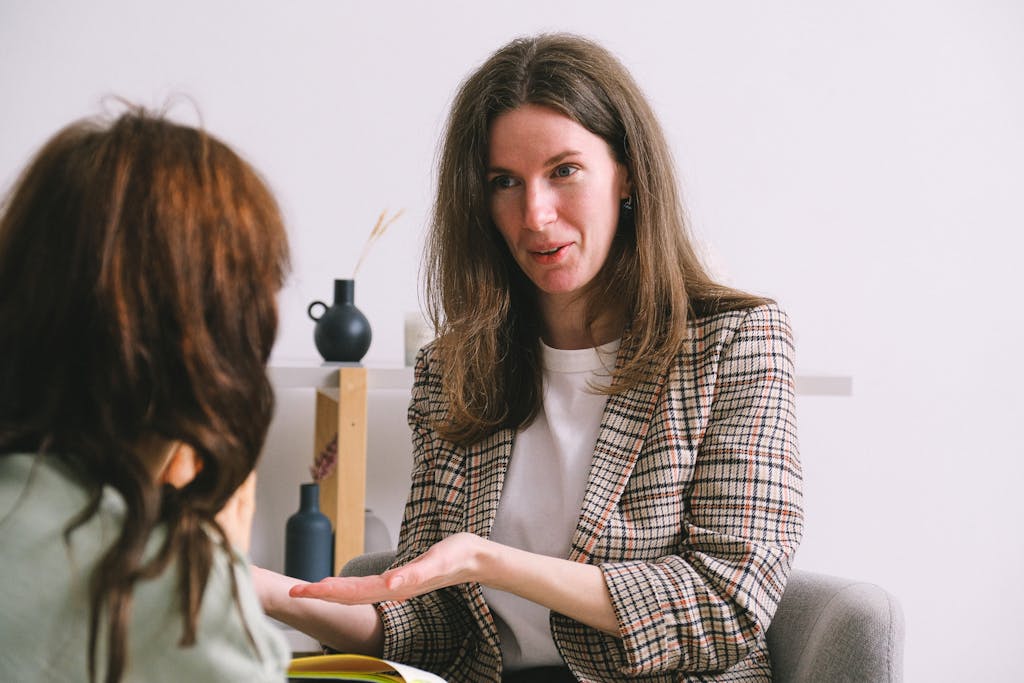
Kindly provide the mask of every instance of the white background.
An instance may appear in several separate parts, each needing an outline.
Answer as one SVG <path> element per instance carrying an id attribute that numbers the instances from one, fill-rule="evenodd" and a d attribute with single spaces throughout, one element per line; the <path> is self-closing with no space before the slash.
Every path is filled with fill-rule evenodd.
<path id="1" fill-rule="evenodd" d="M 1021 531 L 1022 407 L 1021 233 L 1024 215 L 1024 4 L 1010 0 L 699 2 L 398 2 L 181 0 L 177 2 L 0 0 L 0 181 L 5 189 L 43 140 L 70 120 L 102 111 L 104 95 L 115 94 L 155 107 L 180 94 L 192 100 L 173 107 L 174 117 L 204 125 L 236 147 L 263 172 L 280 199 L 292 237 L 294 273 L 281 297 L 282 326 L 275 358 L 315 357 L 307 303 L 331 297 L 333 278 L 348 277 L 379 212 L 404 208 L 405 214 L 376 245 L 358 275 L 356 301 L 375 329 L 368 366 L 401 365 L 403 315 L 417 308 L 418 259 L 430 201 L 435 144 L 452 94 L 460 79 L 512 36 L 544 30 L 570 30 L 596 38 L 618 54 L 651 98 L 673 146 L 693 222 L 715 271 L 732 284 L 775 297 L 793 316 L 800 371 L 853 376 L 853 397 L 799 399 L 808 522 L 797 566 L 878 582 L 901 598 L 907 619 L 906 672 L 908 681 L 1022 681 L 1019 653 L 1024 630 L 1024 535 Z M 254 560 L 279 567 L 279 540 L 266 541 L 294 508 L 311 444 L 311 397 L 285 391 L 266 455 Z M 371 397 L 369 505 L 394 529 L 405 487 L 404 396 Z"/>

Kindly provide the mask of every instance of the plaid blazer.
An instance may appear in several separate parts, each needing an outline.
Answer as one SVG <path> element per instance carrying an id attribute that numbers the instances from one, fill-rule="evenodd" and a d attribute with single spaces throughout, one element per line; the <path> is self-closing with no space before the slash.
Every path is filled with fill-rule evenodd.
<path id="1" fill-rule="evenodd" d="M 613 637 L 554 612 L 549 620 L 555 642 L 569 668 L 581 681 L 771 681 L 765 634 L 783 592 L 793 555 L 803 534 L 802 483 L 795 424 L 792 334 L 787 316 L 773 304 L 691 320 L 691 345 L 667 369 L 629 392 L 608 397 L 569 559 L 601 567 L 619 623 L 620 637 Z M 442 538 L 465 530 L 487 538 L 496 513 L 516 431 L 505 428 L 466 448 L 441 439 L 428 426 L 447 412 L 432 346 L 419 353 L 409 415 L 414 447 L 412 486 L 400 534 L 397 565 L 408 561 Z M 498 632 L 478 584 L 461 584 L 406 601 L 378 604 L 385 628 L 385 657 L 434 671 L 454 682 L 500 681 L 502 666 Z M 627 339 L 620 348 L 618 364 L 632 351 Z"/>

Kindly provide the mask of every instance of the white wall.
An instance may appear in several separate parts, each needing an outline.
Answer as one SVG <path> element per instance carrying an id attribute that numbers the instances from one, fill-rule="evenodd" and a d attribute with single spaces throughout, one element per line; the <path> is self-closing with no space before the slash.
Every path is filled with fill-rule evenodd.
<path id="1" fill-rule="evenodd" d="M 330 296 L 332 278 L 349 276 L 360 248 L 381 209 L 407 209 L 376 247 L 358 277 L 357 301 L 376 331 L 367 364 L 400 365 L 402 312 L 416 308 L 418 254 L 429 204 L 435 141 L 457 81 L 496 47 L 516 34 L 562 28 L 596 37 L 618 53 L 653 100 L 673 144 L 694 222 L 715 267 L 728 281 L 778 298 L 794 317 L 801 370 L 853 375 L 854 397 L 799 400 L 808 522 L 798 566 L 877 581 L 901 597 L 907 616 L 907 680 L 1020 680 L 1015 653 L 1024 635 L 1024 544 L 1017 501 L 1024 465 L 1018 422 L 1022 415 L 1020 234 L 1024 224 L 1024 6 L 1011 0 L 911 0 L 639 3 L 530 0 L 496 5 L 476 2 L 244 2 L 185 0 L 174 3 L 4 0 L 0 7 L 0 181 L 7 186 L 33 150 L 71 118 L 93 113 L 107 92 L 158 106 L 173 92 L 193 97 L 207 127 L 241 149 L 266 175 L 286 210 L 294 251 L 294 274 L 283 296 L 278 358 L 315 356 L 305 305 Z M 309 448 L 301 443 L 312 419 L 306 398 L 288 392 L 268 448 L 268 468 L 302 479 Z M 401 410 L 371 432 L 371 458 L 391 451 L 389 466 L 371 472 L 370 501 L 394 522 L 403 483 L 386 481 L 389 468 L 402 469 Z M 295 486 L 281 484 L 283 499 L 268 493 L 283 479 L 273 475 L 260 486 L 264 525 L 291 513 Z M 175 109 L 186 120 L 196 119 L 187 106 Z"/>

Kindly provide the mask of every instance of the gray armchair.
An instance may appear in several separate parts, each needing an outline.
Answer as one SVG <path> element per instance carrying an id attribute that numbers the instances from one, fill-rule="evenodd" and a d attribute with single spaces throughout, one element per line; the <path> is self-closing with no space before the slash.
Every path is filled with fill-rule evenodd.
<path id="1" fill-rule="evenodd" d="M 791 573 L 782 601 L 767 634 L 768 643 L 774 669 L 774 680 L 778 683 L 897 683 L 902 682 L 904 626 L 902 609 L 894 597 L 877 585 L 799 570 Z M 351 560 L 342 569 L 342 576 L 360 576 L 381 573 L 389 567 L 394 558 L 392 550 L 362 555 Z"/>
<path id="2" fill-rule="evenodd" d="M 832 682 L 897 683 L 903 679 L 903 657 L 904 625 L 902 609 L 896 598 L 877 585 L 795 569 L 791 574 L 782 600 L 767 634 L 775 681 L 786 683 Z"/>

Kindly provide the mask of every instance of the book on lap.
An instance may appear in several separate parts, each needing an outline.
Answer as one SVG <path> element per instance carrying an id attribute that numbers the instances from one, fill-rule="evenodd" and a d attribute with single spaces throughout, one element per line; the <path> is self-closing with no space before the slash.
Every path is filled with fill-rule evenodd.
<path id="1" fill-rule="evenodd" d="M 432 673 L 413 667 L 368 656 L 351 654 L 332 654 L 294 658 L 288 667 L 288 680 L 293 683 L 301 681 L 349 681 L 369 683 L 445 683 L 444 679 Z"/>

